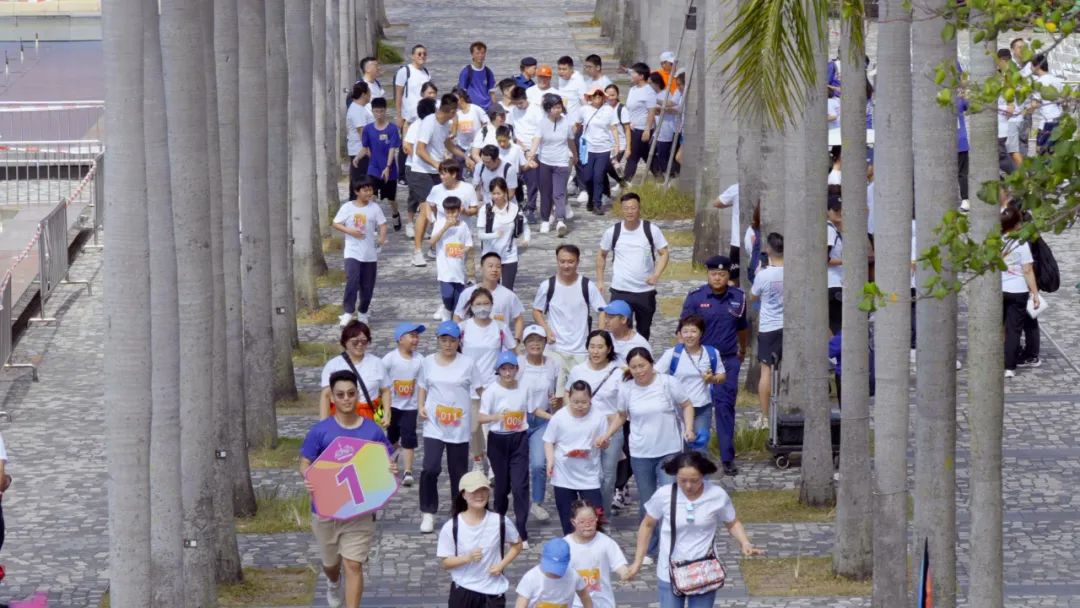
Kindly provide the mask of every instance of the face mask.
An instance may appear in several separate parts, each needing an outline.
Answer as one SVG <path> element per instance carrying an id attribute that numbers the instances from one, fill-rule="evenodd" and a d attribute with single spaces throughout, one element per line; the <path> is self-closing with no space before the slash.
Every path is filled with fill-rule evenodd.
<path id="1" fill-rule="evenodd" d="M 491 306 L 473 306 L 471 310 L 474 316 L 478 318 L 485 319 L 490 318 L 492 309 Z"/>

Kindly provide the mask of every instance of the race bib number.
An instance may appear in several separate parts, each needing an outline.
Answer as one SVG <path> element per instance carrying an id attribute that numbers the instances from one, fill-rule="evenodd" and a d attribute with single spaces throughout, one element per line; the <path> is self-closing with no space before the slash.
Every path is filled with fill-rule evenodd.
<path id="1" fill-rule="evenodd" d="M 535 608 L 568 608 L 568 605 L 563 603 L 558 603 L 541 601 L 535 604 Z"/>
<path id="2" fill-rule="evenodd" d="M 571 450 L 566 453 L 566 457 L 571 458 L 588 458 L 590 454 L 591 450 L 587 449 L 574 449 L 576 450 Z"/>
<path id="3" fill-rule="evenodd" d="M 586 584 L 586 590 L 590 593 L 596 593 L 601 590 L 600 573 L 599 568 L 593 568 L 589 569 L 578 569 L 577 572 Z"/>
<path id="4" fill-rule="evenodd" d="M 521 411 L 504 411 L 502 414 L 502 425 L 504 430 L 511 431 L 518 431 L 523 430 L 525 418 L 525 412 Z"/>
<path id="5" fill-rule="evenodd" d="M 437 421 L 440 425 L 445 426 L 457 427 L 461 425 L 461 420 L 463 416 L 463 409 L 443 404 L 437 404 L 435 412 Z"/>
<path id="6" fill-rule="evenodd" d="M 444 250 L 447 256 L 451 258 L 460 258 L 464 257 L 465 247 L 463 243 L 446 243 Z"/>
<path id="7" fill-rule="evenodd" d="M 505 322 L 506 320 L 504 315 L 500 314 L 495 314 L 494 313 L 493 318 L 498 321 Z"/>
<path id="8" fill-rule="evenodd" d="M 470 119 L 459 119 L 458 124 L 458 129 L 460 133 L 465 134 L 469 134 L 473 133 L 475 129 L 473 121 Z"/>
<path id="9" fill-rule="evenodd" d="M 393 392 L 399 397 L 407 399 L 414 394 L 415 380 L 393 380 Z"/>

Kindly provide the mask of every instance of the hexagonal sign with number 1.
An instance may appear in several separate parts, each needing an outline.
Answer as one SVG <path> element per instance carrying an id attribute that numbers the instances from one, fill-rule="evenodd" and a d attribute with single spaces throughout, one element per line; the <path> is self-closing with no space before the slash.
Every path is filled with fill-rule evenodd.
<path id="1" fill-rule="evenodd" d="M 398 480 L 390 471 L 390 455 L 384 443 L 348 437 L 338 437 L 324 450 L 304 473 L 313 488 L 313 500 L 317 514 L 323 517 L 341 520 L 350 519 L 382 508 L 398 490 Z"/>

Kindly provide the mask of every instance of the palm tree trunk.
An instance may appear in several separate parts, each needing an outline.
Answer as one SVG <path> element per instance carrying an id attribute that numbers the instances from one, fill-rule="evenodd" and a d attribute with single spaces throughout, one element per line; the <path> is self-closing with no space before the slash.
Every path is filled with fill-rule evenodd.
<path id="1" fill-rule="evenodd" d="M 936 608 L 953 608 L 956 604 L 956 510 L 955 503 L 956 377 L 957 297 L 954 293 L 941 299 L 921 298 L 916 305 L 917 345 L 916 397 L 917 402 L 915 500 L 915 545 L 921 547 L 928 538 L 933 577 L 934 604 Z M 958 203 L 957 174 L 956 116 L 952 108 L 944 108 L 933 102 L 938 90 L 933 77 L 938 66 L 956 64 L 956 40 L 943 40 L 943 31 L 946 21 L 939 13 L 945 10 L 948 0 L 930 0 L 915 7 L 912 26 L 913 72 L 913 145 L 918 154 L 914 167 L 917 243 L 920 252 L 939 242 L 933 231 L 947 212 L 955 210 Z M 944 259 L 945 266 L 940 274 L 944 284 L 951 284 L 955 274 Z M 934 271 L 920 267 L 917 272 L 917 285 L 924 285 Z"/>
<path id="2" fill-rule="evenodd" d="M 743 235 L 752 225 L 755 204 L 760 201 L 764 185 L 762 172 L 764 165 L 763 148 L 764 130 L 762 116 L 752 115 L 740 116 L 738 120 L 738 137 L 737 150 L 738 182 L 740 186 L 739 234 L 740 244 L 743 240 Z M 749 355 L 744 362 L 746 369 L 746 378 L 743 387 L 750 393 L 757 394 L 757 388 L 760 376 L 760 363 L 756 357 L 757 335 L 757 313 L 751 307 L 748 311 L 750 318 L 750 342 Z M 740 273 L 740 285 L 745 293 L 749 294 L 752 284 L 750 277 L 752 251 L 741 246 Z"/>
<path id="3" fill-rule="evenodd" d="M 910 11 L 904 8 L 904 0 L 885 0 L 880 4 L 878 38 L 878 67 L 875 112 L 875 278 L 878 286 L 885 294 L 897 294 L 899 302 L 885 306 L 875 313 L 875 397 L 874 418 L 875 440 L 875 488 L 873 605 L 885 608 L 900 608 L 908 606 L 907 517 L 907 464 L 910 368 L 907 360 L 911 327 L 909 306 L 903 295 L 910 292 L 911 221 L 913 200 L 912 108 L 910 56 Z"/>
<path id="4" fill-rule="evenodd" d="M 852 263 L 845 264 L 842 336 L 842 407 L 840 478 L 837 497 L 836 538 L 834 569 L 839 575 L 858 580 L 870 579 L 873 569 L 872 538 L 872 504 L 869 441 L 869 339 L 867 314 L 858 308 L 862 298 L 862 286 L 868 281 L 868 239 L 864 235 L 867 219 L 866 193 L 867 173 L 865 115 L 866 101 L 864 48 L 853 39 L 853 28 L 864 29 L 861 18 L 853 23 L 851 19 L 843 19 L 840 53 L 843 78 L 841 119 L 844 156 L 842 176 L 843 212 L 846 235 L 843 256 Z"/>
<path id="5" fill-rule="evenodd" d="M 771 173 L 769 179 L 763 179 L 761 193 L 761 234 L 764 236 L 771 232 L 785 233 L 786 171 L 776 171 Z M 762 146 L 762 162 L 764 167 L 773 170 L 784 166 L 784 134 L 771 126 L 767 126 L 764 131 Z"/>
<path id="6" fill-rule="evenodd" d="M 213 324 L 212 290 L 206 289 L 206 278 L 212 274 L 210 231 L 210 194 L 206 177 L 207 168 L 206 93 L 203 58 L 205 12 L 209 5 L 201 0 L 178 0 L 163 5 L 160 20 L 161 43 L 166 97 L 174 227 L 176 238 L 179 300 L 185 304 L 180 310 L 180 356 L 181 463 L 183 479 L 184 538 L 191 544 L 184 549 L 184 584 L 187 606 L 214 606 L 216 596 L 213 567 L 216 539 L 212 491 L 214 437 L 211 384 L 206 381 L 211 375 L 213 347 L 205 329 Z"/>
<path id="7" fill-rule="evenodd" d="M 151 384 L 145 380 L 151 374 L 149 240 L 147 233 L 146 181 L 143 130 L 142 37 L 130 35 L 143 27 L 142 2 L 135 0 L 105 0 L 103 7 L 103 44 L 106 87 L 105 119 L 110 166 L 104 197 L 110 224 L 109 243 L 104 252 L 104 295 L 106 322 L 104 373 L 104 393 L 108 480 L 110 590 L 112 601 L 119 606 L 151 606 L 151 510 L 149 469 L 151 426 Z"/>
<path id="8" fill-rule="evenodd" d="M 341 93 L 354 82 L 356 71 L 350 58 L 355 56 L 355 39 L 352 32 L 353 27 L 352 16 L 352 0 L 331 0 L 338 4 L 338 33 L 339 47 L 337 61 L 337 68 L 339 76 L 339 89 Z M 340 105 L 335 105 L 335 114 L 339 118 L 337 127 L 338 131 L 335 141 L 339 163 L 341 159 L 347 157 L 345 145 L 344 118 L 344 111 Z"/>
<path id="9" fill-rule="evenodd" d="M 267 111 L 266 26 L 263 1 L 255 0 L 237 0 L 239 31 L 239 90 L 245 93 L 239 97 L 240 136 L 239 143 L 240 209 L 243 228 L 241 235 L 243 322 L 244 398 L 248 444 L 257 446 L 274 445 L 277 435 L 276 414 L 274 409 L 272 308 L 268 189 Z"/>
<path id="10" fill-rule="evenodd" d="M 268 112 L 268 159 L 281 159 L 286 162 L 276 163 L 275 169 L 268 171 L 271 284 L 274 310 L 272 315 L 273 337 L 273 376 L 274 400 L 296 397 L 295 380 L 291 357 L 296 337 L 295 311 L 296 303 L 293 276 L 290 219 L 288 160 L 290 156 L 288 133 L 288 123 L 292 117 L 286 112 Z M 288 95 L 288 68 L 286 50 L 284 0 L 266 0 L 267 99 L 287 105 Z M 310 205 L 310 199 L 304 203 Z"/>
<path id="11" fill-rule="evenodd" d="M 332 72 L 327 69 L 327 60 L 330 56 L 328 45 L 327 18 L 327 0 L 313 0 L 310 11 L 310 21 L 313 55 L 312 73 L 313 78 L 315 128 L 315 144 L 316 198 L 314 212 L 315 223 L 321 239 L 329 235 L 329 223 L 321 219 L 328 215 L 330 194 L 326 187 L 329 166 L 328 159 L 328 137 L 330 133 L 327 126 L 331 116 L 328 111 L 327 98 L 331 92 Z"/>
<path id="12" fill-rule="evenodd" d="M 313 252 L 322 247 L 313 212 L 318 209 L 312 202 L 317 200 L 315 181 L 315 141 L 316 125 L 313 101 L 313 56 L 311 32 L 311 4 L 298 0 L 287 3 L 285 19 L 289 69 L 288 90 L 289 140 L 287 148 L 290 158 L 290 190 L 293 232 L 296 236 L 292 260 L 294 271 L 297 305 L 304 308 L 318 307 L 318 294 L 315 280 L 316 274 L 313 264 Z"/>
<path id="13" fill-rule="evenodd" d="M 339 0 L 327 0 L 326 13 L 326 40 L 324 58 L 327 81 L 326 85 L 327 93 L 324 100 L 327 119 L 325 127 L 326 170 L 325 181 L 318 186 L 325 191 L 327 207 L 318 218 L 321 233 L 325 236 L 330 236 L 330 221 L 340 205 L 341 198 L 338 187 L 338 183 L 341 176 L 341 166 L 338 143 L 343 136 L 341 124 L 345 112 L 340 111 L 344 85 L 339 82 L 339 44 L 340 34 L 338 24 Z M 325 258 L 321 257 L 320 266 L 320 275 L 326 272 Z M 321 248 L 318 253 L 322 254 Z"/>
<path id="14" fill-rule="evenodd" d="M 236 0 L 220 0 L 214 3 L 214 43 L 216 58 L 215 64 L 218 94 L 218 112 L 222 182 L 223 269 L 225 284 L 226 342 L 226 379 L 228 416 L 227 423 L 218 429 L 220 445 L 225 447 L 232 489 L 234 514 L 253 515 L 256 506 L 248 462 L 244 404 L 243 325 L 242 312 L 239 188 L 239 32 Z"/>
<path id="15" fill-rule="evenodd" d="M 154 244 L 149 253 L 150 272 L 152 277 L 150 297 L 152 370 L 151 479 L 151 506 L 153 605 L 170 608 L 183 606 L 183 515 L 181 462 L 180 381 L 180 339 L 176 252 L 172 212 L 171 190 L 163 185 L 172 183 L 168 157 L 166 106 L 157 5 L 151 3 L 143 5 L 143 83 L 144 87 L 143 122 L 145 141 L 145 158 L 158 161 L 146 163 L 146 183 L 158 185 L 146 199 L 149 237 Z"/>
<path id="16" fill-rule="evenodd" d="M 968 287 L 968 418 L 971 436 L 970 478 L 971 482 L 970 584 L 968 594 L 969 605 L 990 608 L 1003 608 L 1003 533 L 1002 450 L 1004 397 L 1001 284 L 998 272 L 988 272 L 973 280 Z M 977 192 L 983 185 L 998 179 L 996 117 L 991 108 L 968 116 L 970 151 L 970 176 L 972 191 Z M 972 235 L 978 239 L 1000 232 L 999 213 L 997 200 L 973 202 L 969 215 Z M 991 39 L 982 45 L 971 44 L 971 76 L 974 82 L 984 82 L 994 75 L 997 40 Z"/>

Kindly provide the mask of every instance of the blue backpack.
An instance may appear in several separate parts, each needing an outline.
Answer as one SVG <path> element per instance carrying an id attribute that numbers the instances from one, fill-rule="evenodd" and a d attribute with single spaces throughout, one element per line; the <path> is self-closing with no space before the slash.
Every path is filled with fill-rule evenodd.
<path id="1" fill-rule="evenodd" d="M 668 370 L 669 375 L 674 376 L 676 370 L 678 366 L 680 358 L 685 349 L 685 345 L 680 343 L 674 347 L 673 355 Z M 710 370 L 713 374 L 717 373 L 719 361 L 719 355 L 715 348 L 707 345 L 702 345 L 709 359 L 710 366 Z"/>

